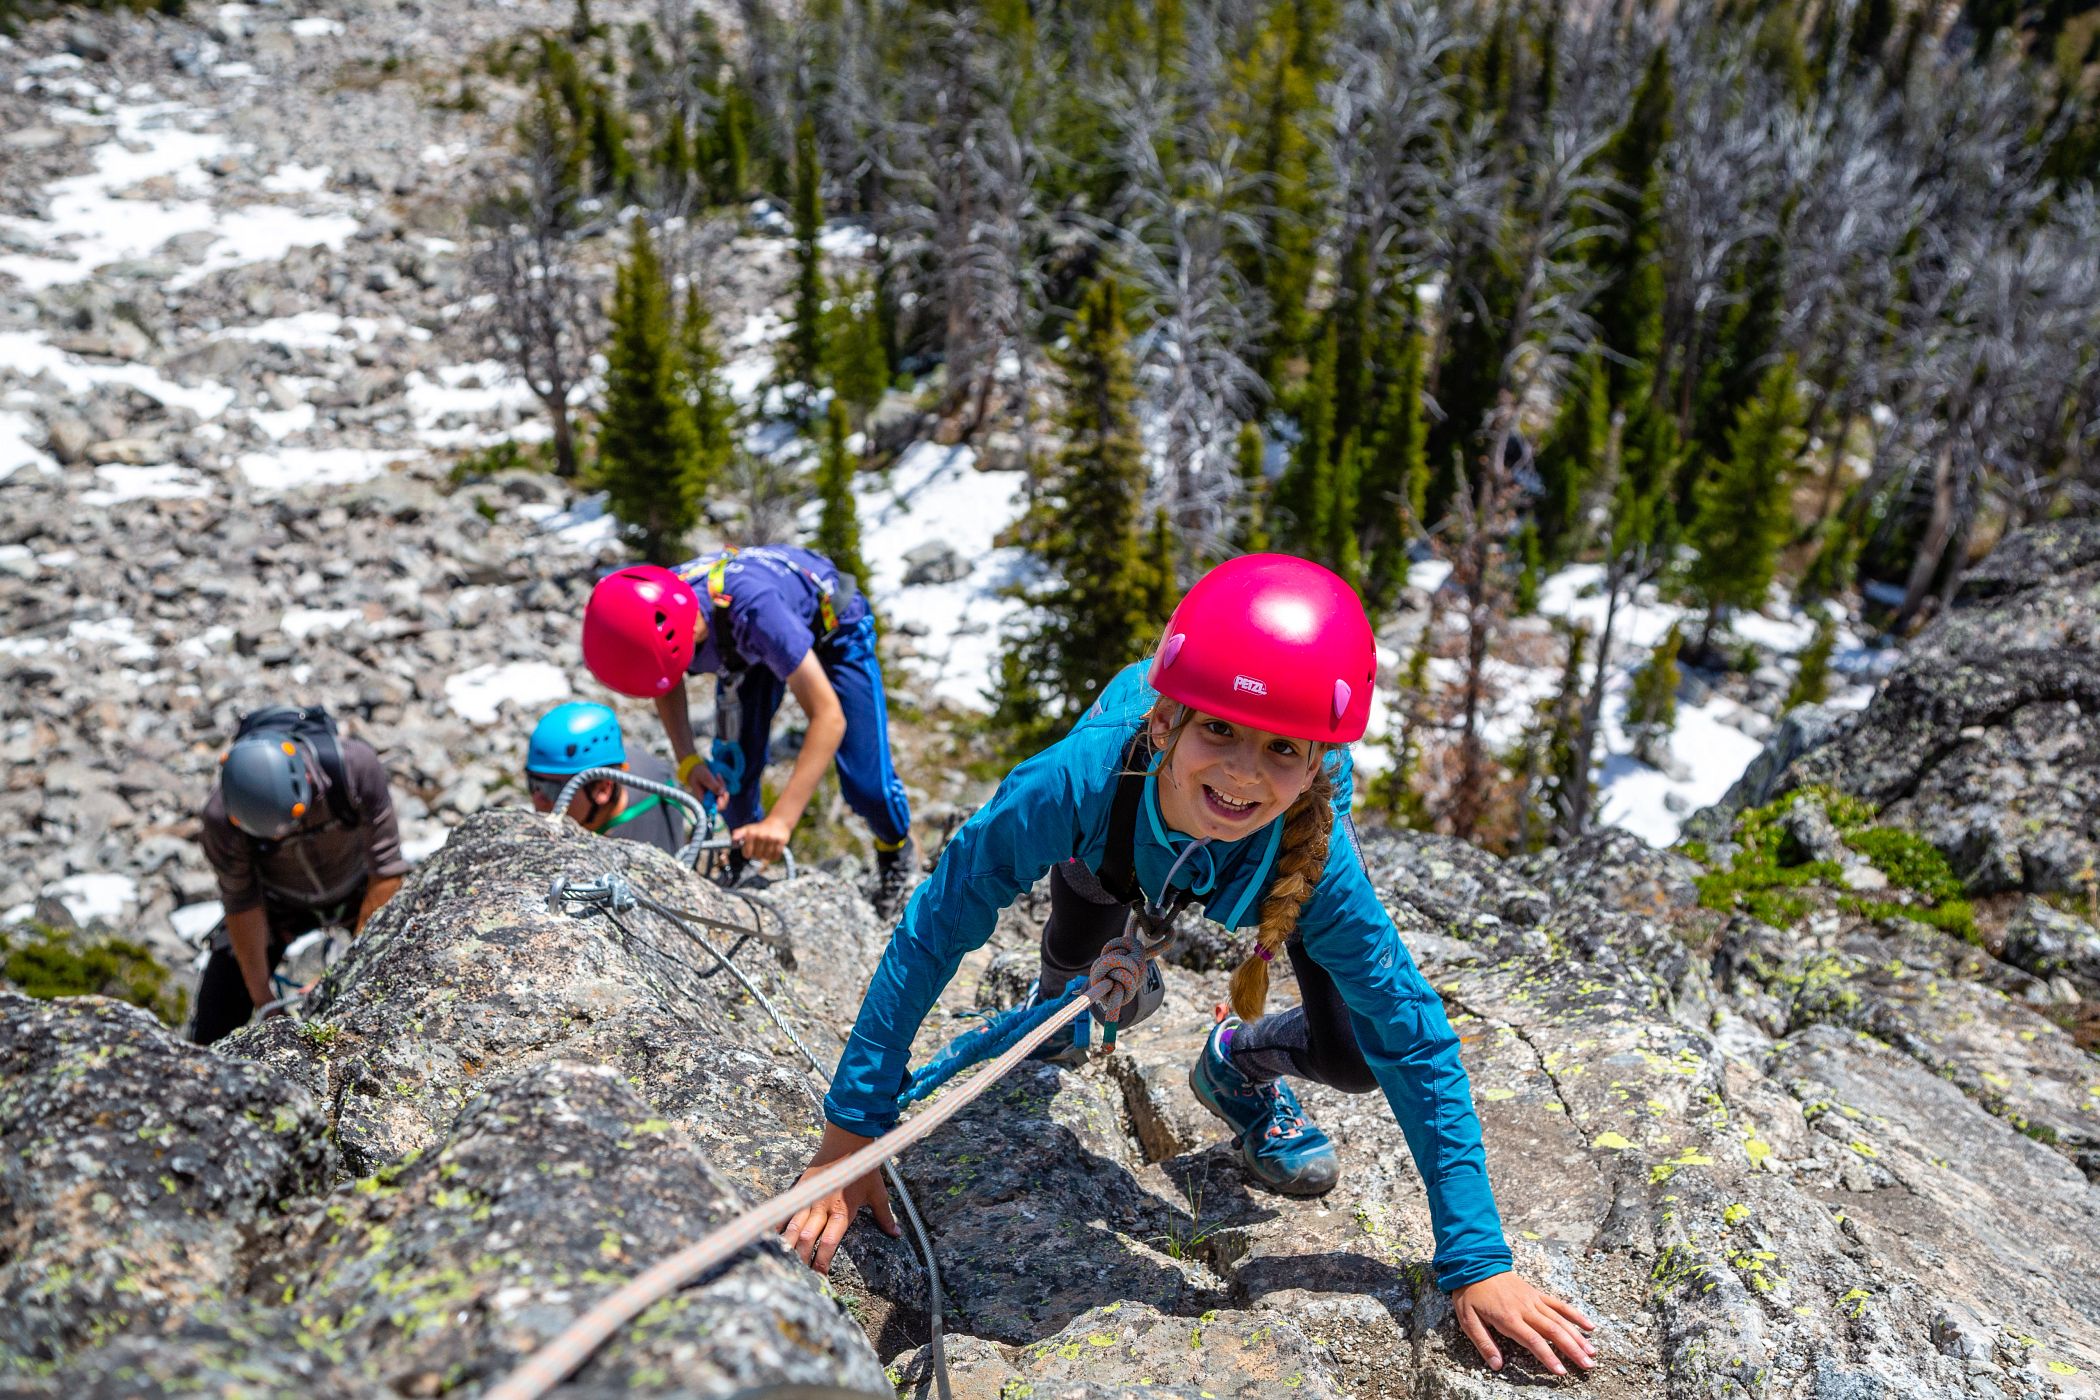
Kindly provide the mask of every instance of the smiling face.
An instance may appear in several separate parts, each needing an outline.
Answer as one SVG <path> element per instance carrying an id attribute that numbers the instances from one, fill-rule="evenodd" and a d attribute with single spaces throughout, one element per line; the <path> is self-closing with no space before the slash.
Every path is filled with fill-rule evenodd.
<path id="1" fill-rule="evenodd" d="M 1230 841 L 1244 838 L 1284 814 L 1312 782 L 1318 756 L 1316 744 L 1230 722 L 1202 712 L 1193 713 L 1177 738 L 1172 737 L 1171 706 L 1155 712 L 1151 721 L 1154 747 L 1172 749 L 1160 772 L 1159 795 L 1162 815 L 1169 826 L 1187 835 Z"/>

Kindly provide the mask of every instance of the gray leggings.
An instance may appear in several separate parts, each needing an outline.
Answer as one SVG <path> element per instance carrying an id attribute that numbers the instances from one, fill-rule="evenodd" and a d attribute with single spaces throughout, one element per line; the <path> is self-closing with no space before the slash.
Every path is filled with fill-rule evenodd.
<path id="1" fill-rule="evenodd" d="M 1354 1094 L 1370 1092 L 1378 1085 L 1358 1046 L 1345 1005 L 1331 976 L 1306 951 L 1295 936 L 1286 945 L 1301 995 L 1301 1005 L 1263 1017 L 1234 1031 L 1230 1052 L 1234 1067 L 1252 1079 L 1266 1081 L 1292 1075 Z M 1101 887 L 1093 872 L 1075 860 L 1052 867 L 1051 912 L 1043 930 L 1039 984 L 1045 997 L 1055 997 L 1074 976 L 1087 972 L 1105 944 L 1124 930 L 1128 908 Z"/>

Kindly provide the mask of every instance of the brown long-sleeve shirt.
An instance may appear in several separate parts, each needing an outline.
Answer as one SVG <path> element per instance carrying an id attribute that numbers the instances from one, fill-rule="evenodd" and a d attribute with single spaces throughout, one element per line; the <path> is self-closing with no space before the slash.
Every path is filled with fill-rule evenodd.
<path id="1" fill-rule="evenodd" d="M 353 828 L 338 823 L 327 799 L 329 780 L 314 763 L 308 765 L 315 787 L 308 815 L 294 833 L 274 843 L 257 843 L 229 822 L 220 788 L 215 783 L 203 811 L 200 844 L 215 873 L 226 914 L 242 913 L 259 907 L 266 899 L 303 908 L 326 908 L 342 902 L 370 881 L 407 874 L 385 769 L 371 746 L 357 739 L 339 739 L 345 772 L 361 822 Z"/>

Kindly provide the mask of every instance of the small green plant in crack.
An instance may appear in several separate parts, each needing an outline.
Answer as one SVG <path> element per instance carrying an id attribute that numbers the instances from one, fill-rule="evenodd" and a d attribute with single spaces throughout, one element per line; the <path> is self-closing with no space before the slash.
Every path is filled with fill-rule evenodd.
<path id="1" fill-rule="evenodd" d="M 1178 1261 L 1187 1261 L 1193 1259 L 1195 1250 L 1203 1244 L 1217 1228 L 1217 1221 L 1207 1229 L 1202 1226 L 1200 1216 L 1201 1190 L 1194 1182 L 1185 1181 L 1182 1187 L 1189 1218 L 1186 1230 L 1177 1223 L 1171 1223 L 1161 1241 L 1168 1258 Z"/>

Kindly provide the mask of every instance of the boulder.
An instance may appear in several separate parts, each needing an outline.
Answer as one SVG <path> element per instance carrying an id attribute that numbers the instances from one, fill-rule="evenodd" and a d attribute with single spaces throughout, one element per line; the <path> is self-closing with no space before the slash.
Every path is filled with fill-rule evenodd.
<path id="1" fill-rule="evenodd" d="M 2057 521 L 2016 532 L 1967 576 L 1953 606 L 1918 635 L 1865 710 L 1810 745 L 1815 718 L 1787 728 L 1721 805 L 1718 819 L 1793 789 L 1821 785 L 1865 799 L 1880 809 L 1882 819 L 1911 826 L 1941 850 L 1974 894 L 2008 891 L 2081 893 L 2100 857 L 2100 520 Z M 1712 834 L 1704 819 L 1695 834 Z"/>
<path id="2" fill-rule="evenodd" d="M 198 1309 L 220 1304 L 245 1278 L 247 1241 L 272 1229 L 282 1202 L 327 1188 L 333 1163 L 322 1106 L 306 1090 L 260 1064 L 230 1059 L 178 1041 L 143 1010 L 97 997 L 41 1003 L 0 989 L 0 1147 L 0 1363 L 58 1363 L 116 1333 L 169 1334 Z"/>
<path id="3" fill-rule="evenodd" d="M 2088 998 L 2100 1000 L 2100 929 L 2083 919 L 2064 912 L 2035 897 L 2028 897 L 2008 925 L 2003 948 L 2004 960 L 2041 978 L 2065 977 Z"/>
<path id="4" fill-rule="evenodd" d="M 954 546 L 942 540 L 932 540 L 913 547 L 902 556 L 906 569 L 902 580 L 905 586 L 954 582 L 968 576 L 972 566 Z"/>

